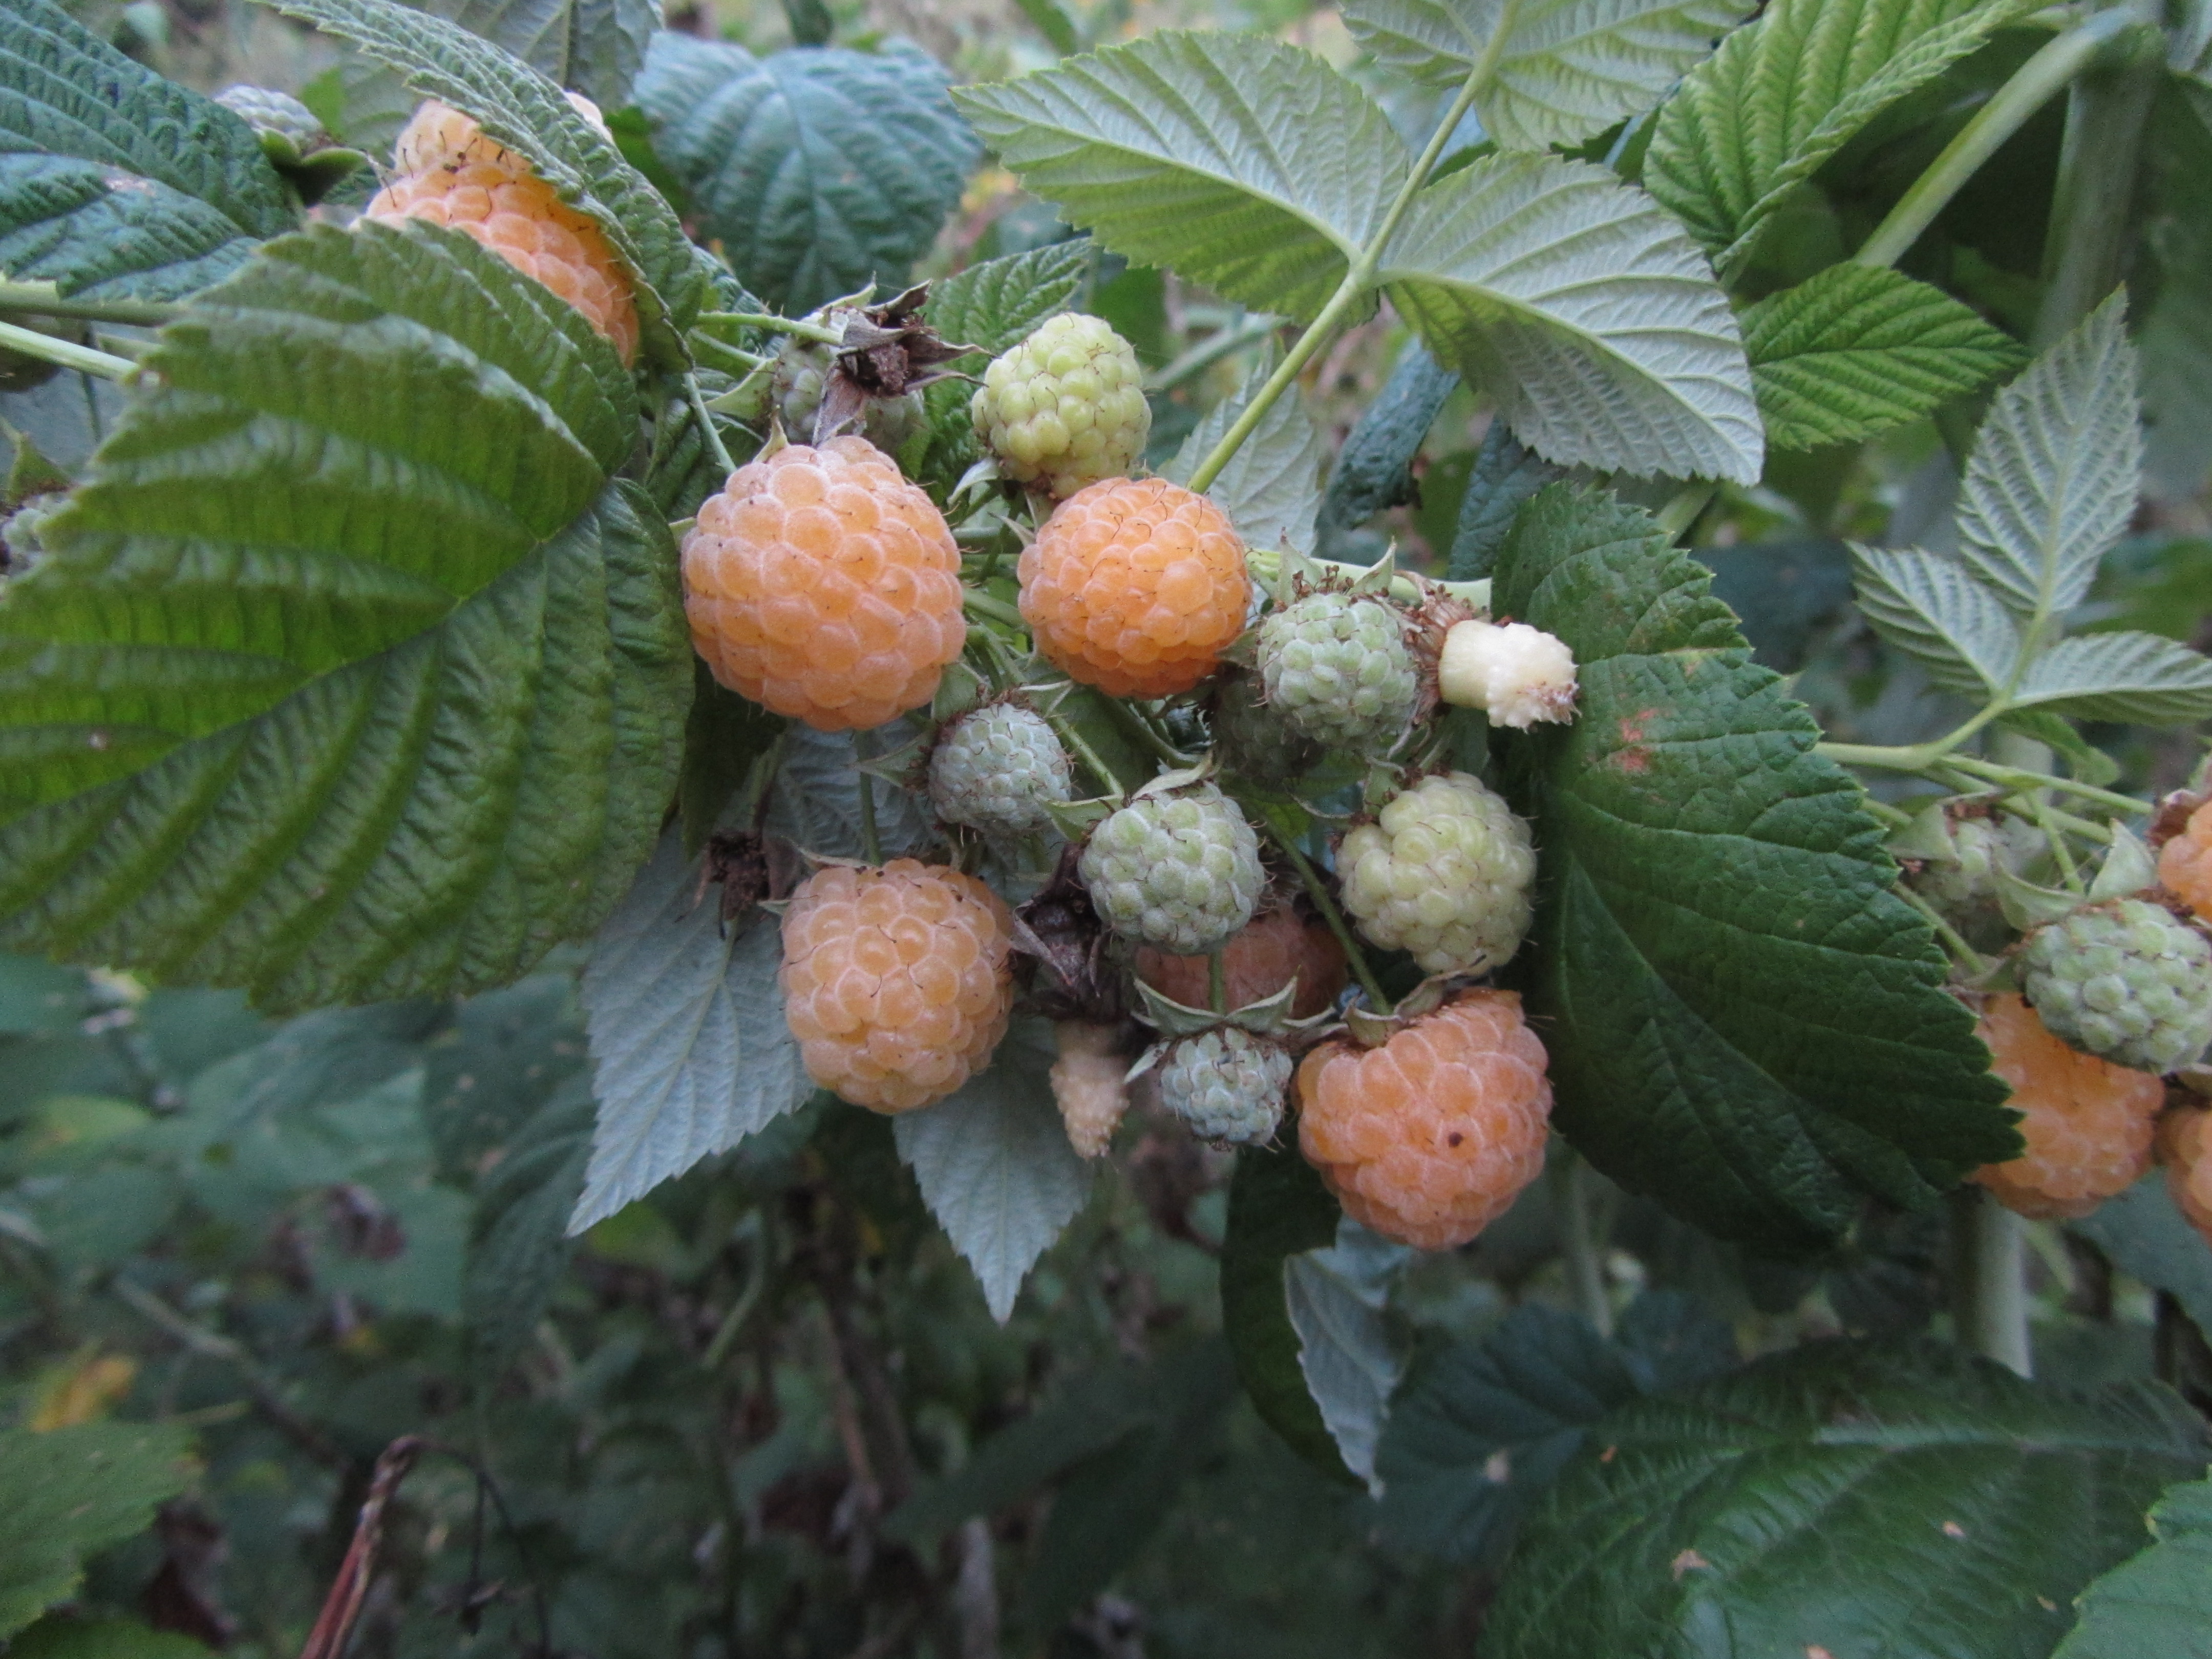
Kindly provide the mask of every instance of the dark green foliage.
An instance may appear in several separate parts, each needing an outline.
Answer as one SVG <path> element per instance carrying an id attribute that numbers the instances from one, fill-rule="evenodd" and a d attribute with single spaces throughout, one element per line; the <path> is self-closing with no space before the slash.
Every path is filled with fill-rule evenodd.
<path id="1" fill-rule="evenodd" d="M 1418 341 L 1407 344 L 1388 380 L 1364 411 L 1340 450 L 1322 498 L 1317 525 L 1318 551 L 1324 557 L 1339 557 L 1335 545 L 1376 514 L 1413 499 L 1412 464 L 1444 401 L 1461 382 L 1457 374 L 1439 365 Z"/>

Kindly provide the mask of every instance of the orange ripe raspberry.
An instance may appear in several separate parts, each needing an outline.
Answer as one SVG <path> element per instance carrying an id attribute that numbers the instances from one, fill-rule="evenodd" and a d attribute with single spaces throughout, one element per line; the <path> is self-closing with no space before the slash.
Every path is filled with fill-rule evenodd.
<path id="1" fill-rule="evenodd" d="M 2179 1210 L 2212 1243 L 2212 1109 L 2191 1107 L 2169 1112 L 2160 1123 L 2156 1155 L 2166 1169 L 2168 1189 Z"/>
<path id="2" fill-rule="evenodd" d="M 1296 977 L 1299 982 L 1291 1009 L 1291 1018 L 1306 1018 L 1331 1006 L 1347 981 L 1347 963 L 1342 946 L 1324 922 L 1304 920 L 1286 903 L 1267 909 L 1229 939 L 1223 951 L 1227 1007 L 1234 1009 L 1265 1000 Z M 1170 999 L 1190 1007 L 1207 1007 L 1210 988 L 1210 957 L 1205 955 L 1182 956 L 1144 946 L 1136 952 L 1135 970 L 1139 978 Z"/>
<path id="3" fill-rule="evenodd" d="M 954 1091 L 986 1062 L 1006 1030 L 1012 1002 L 1011 911 L 980 879 L 902 858 L 875 870 L 827 866 L 799 887 L 783 916 L 781 983 L 787 1021 L 811 1079 L 852 1103 L 888 1114 L 923 1107 Z"/>
<path id="4" fill-rule="evenodd" d="M 2149 1166 L 2155 1118 L 2165 1097 L 2161 1079 L 2148 1073 L 2120 1066 L 2078 1050 L 2051 1034 L 2021 996 L 2005 993 L 1989 997 L 1978 1030 L 1991 1054 L 1992 1067 L 2013 1089 L 2008 1104 L 2026 1114 L 2019 1127 L 2027 1144 L 2021 1158 L 1978 1169 L 1972 1175 L 2007 1207 L 2032 1218 L 2084 1216 L 2140 1177 Z"/>
<path id="5" fill-rule="evenodd" d="M 639 343 L 639 323 L 631 281 L 596 222 L 562 201 L 554 187 L 534 173 L 527 160 L 491 140 L 471 118 L 434 100 L 422 104 L 403 132 L 394 150 L 398 174 L 366 205 L 364 217 L 386 220 L 419 218 L 463 231 L 567 301 L 614 345 L 624 363 L 634 362 Z"/>
<path id="6" fill-rule="evenodd" d="M 2182 830 L 2166 841 L 2160 851 L 2158 869 L 2160 884 L 2184 901 L 2200 919 L 2212 922 L 2212 799 L 2191 811 Z"/>
<path id="7" fill-rule="evenodd" d="M 1158 697 L 1188 690 L 1215 669 L 1220 654 L 1244 629 L 1251 594 L 1243 548 L 1227 517 L 1207 499 L 1164 480 L 1115 478 L 1091 483 L 1061 502 L 1019 561 L 1020 609 L 1044 658 L 1075 679 L 1121 696 Z"/>
<path id="8" fill-rule="evenodd" d="M 889 458 L 860 437 L 839 436 L 818 448 L 796 444 L 740 468 L 702 507 L 682 545 L 683 580 L 695 647 L 722 685 L 824 732 L 878 726 L 932 700 L 943 667 L 959 656 L 965 641 L 957 549 L 942 515 L 923 491 L 902 477 Z"/>
<path id="9" fill-rule="evenodd" d="M 1465 1243 L 1504 1209 L 1541 1170 L 1552 1097 L 1543 1045 L 1524 1021 L 1517 994 L 1480 988 L 1464 993 L 1369 1050 L 1341 1039 L 1323 1044 L 1307 1055 L 1297 1071 L 1301 1149 L 1352 1218 L 1380 1234 L 1420 1249 L 1437 1251 Z"/>

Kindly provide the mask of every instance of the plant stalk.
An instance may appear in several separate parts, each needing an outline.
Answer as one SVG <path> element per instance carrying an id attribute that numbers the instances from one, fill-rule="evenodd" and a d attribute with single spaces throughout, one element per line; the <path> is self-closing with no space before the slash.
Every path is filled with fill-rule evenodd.
<path id="1" fill-rule="evenodd" d="M 1602 1338 L 1612 1336 L 1614 1318 L 1604 1273 L 1604 1242 L 1598 1237 L 1593 1214 L 1594 1172 L 1583 1158 L 1567 1147 L 1551 1164 L 1551 1181 L 1570 1292 L 1574 1306 Z"/>
<path id="2" fill-rule="evenodd" d="M 845 337 L 841 331 L 799 319 L 788 319 L 770 314 L 729 312 L 701 313 L 699 323 L 716 323 L 738 327 L 754 327 L 766 331 L 825 344 L 842 345 Z"/>
<path id="3" fill-rule="evenodd" d="M 1340 321 L 1369 293 L 1385 249 L 1442 155 L 1446 144 L 1490 80 L 1510 30 L 1502 27 L 1494 30 L 1489 42 L 1392 202 L 1376 231 L 1351 264 L 1338 289 L 1237 420 L 1189 478 L 1189 489 L 1203 494 L 1265 418 L 1268 410 L 1318 352 L 1332 339 Z"/>
<path id="4" fill-rule="evenodd" d="M 1854 264 L 1879 268 L 1892 266 L 1907 252 L 1937 216 L 1993 155 L 2058 92 L 2074 82 L 2113 40 L 2136 23 L 2130 13 L 2103 11 L 2050 41 L 2027 61 L 1974 115 L 1908 190 L 1853 258 Z"/>
<path id="5" fill-rule="evenodd" d="M 1394 1006 L 1393 1000 L 1383 993 L 1360 945 L 1340 909 L 1304 854 L 1271 823 L 1266 827 L 1294 867 L 1314 904 L 1337 938 L 1372 1010 L 1379 1013 L 1389 1012 Z"/>
<path id="6" fill-rule="evenodd" d="M 1957 1340 L 1972 1352 L 2001 1363 L 2024 1377 L 2033 1375 L 2026 1282 L 2026 1236 L 2023 1222 L 1978 1185 L 1968 1184 L 1951 1194 L 1954 1318 Z"/>
<path id="7" fill-rule="evenodd" d="M 702 439 L 717 464 L 725 480 L 738 469 L 718 432 L 695 373 L 687 373 L 684 379 L 694 417 L 699 423 Z"/>
<path id="8" fill-rule="evenodd" d="M 182 307 L 177 304 L 123 299 L 92 300 L 59 295 L 56 284 L 49 282 L 0 282 L 0 310 L 60 317 L 73 317 L 131 325 L 154 326 L 180 315 Z"/>
<path id="9" fill-rule="evenodd" d="M 0 346 L 68 368 L 120 382 L 126 382 L 138 371 L 138 366 L 129 359 L 58 338 L 15 325 L 0 321 Z"/>
<path id="10" fill-rule="evenodd" d="M 2072 85 L 2045 255 L 2045 289 L 2030 347 L 2039 353 L 2063 337 L 2109 295 L 2121 280 L 2130 246 L 2139 162 L 2144 131 L 2162 72 L 2156 53 L 2147 50 L 2121 66 L 2084 73 Z M 2102 24 L 2114 37 L 2132 26 L 2152 30 L 2136 3 L 2110 4 L 2081 27 L 2085 30 Z"/>

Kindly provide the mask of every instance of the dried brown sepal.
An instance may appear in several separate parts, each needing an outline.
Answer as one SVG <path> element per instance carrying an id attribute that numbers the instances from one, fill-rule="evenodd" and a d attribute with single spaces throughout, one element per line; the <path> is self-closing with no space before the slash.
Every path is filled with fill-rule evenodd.
<path id="1" fill-rule="evenodd" d="M 1106 958 L 1108 933 L 1097 915 L 1078 868 L 1080 848 L 1073 843 L 1064 848 L 1052 877 L 1035 896 L 1015 910 L 1012 932 L 1015 950 L 1029 973 L 1029 1000 L 1038 1012 L 1055 1020 L 1080 1020 L 1096 1024 L 1119 1023 L 1127 1012 L 1119 975 Z"/>
<path id="2" fill-rule="evenodd" d="M 805 875 L 804 857 L 788 840 L 752 830 L 716 832 L 707 841 L 694 904 L 702 900 L 708 884 L 720 886 L 719 915 L 725 927 L 744 918 L 754 908 L 787 899 Z"/>
<path id="3" fill-rule="evenodd" d="M 1468 603 L 1433 584 L 1414 577 L 1422 600 L 1410 615 L 1407 642 L 1416 664 L 1418 684 L 1412 724 L 1418 726 L 1431 716 L 1440 700 L 1438 672 L 1445 636 L 1455 624 L 1474 619 L 1479 613 Z"/>
<path id="4" fill-rule="evenodd" d="M 864 418 L 869 400 L 892 401 L 938 381 L 959 376 L 939 365 L 980 352 L 981 347 L 945 341 L 920 318 L 927 301 L 929 285 L 924 282 L 879 306 L 855 307 L 845 313 L 842 342 L 835 349 L 815 420 L 812 441 L 817 445 L 842 432 L 857 428 Z"/>

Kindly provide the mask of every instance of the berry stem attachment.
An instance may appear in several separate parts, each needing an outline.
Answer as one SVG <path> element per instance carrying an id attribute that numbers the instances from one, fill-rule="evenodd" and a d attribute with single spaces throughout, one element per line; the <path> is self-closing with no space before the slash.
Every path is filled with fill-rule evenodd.
<path id="1" fill-rule="evenodd" d="M 1319 913 L 1336 937 L 1371 1009 L 1379 1013 L 1389 1012 L 1394 1002 L 1382 989 L 1359 943 L 1310 860 L 1291 839 L 1270 821 L 1264 821 L 1271 837 L 1288 858 Z"/>
<path id="2" fill-rule="evenodd" d="M 1384 252 L 1415 198 L 1442 158 L 1449 141 L 1489 82 L 1512 29 L 1494 28 L 1488 42 L 1370 239 L 1352 262 L 1338 288 L 1223 437 L 1192 474 L 1187 487 L 1203 495 L 1308 364 L 1333 338 L 1340 325 L 1370 293 Z"/>
<path id="3" fill-rule="evenodd" d="M 1170 768 L 1179 769 L 1192 766 L 1194 758 L 1176 749 L 1141 713 L 1121 698 L 1107 697 L 1100 699 L 1115 724 Z"/>
<path id="4" fill-rule="evenodd" d="M 696 374 L 687 372 L 684 381 L 694 418 L 699 424 L 702 440 L 726 480 L 737 468 L 717 430 Z"/>
<path id="5" fill-rule="evenodd" d="M 1017 608 L 972 587 L 963 586 L 963 605 L 969 613 L 1015 629 L 1025 629 L 1027 624 Z"/>
<path id="6" fill-rule="evenodd" d="M 94 300 L 62 296 L 52 282 L 0 282 L 0 311 L 82 318 L 131 325 L 155 326 L 180 315 L 183 307 L 171 303 L 121 299 Z"/>
<path id="7" fill-rule="evenodd" d="M 2024 1377 L 2033 1375 L 2026 1287 L 2026 1237 L 2023 1222 L 1980 1186 L 1969 1184 L 1951 1194 L 1954 1322 L 1957 1339 L 1970 1350 L 2003 1364 Z"/>
<path id="8" fill-rule="evenodd" d="M 1103 792 L 1103 798 L 1109 799 L 1118 807 L 1127 798 L 1127 789 L 1123 781 L 1104 761 L 1071 721 L 1056 711 L 1045 713 L 1046 719 L 1055 732 L 1091 773 Z"/>
<path id="9" fill-rule="evenodd" d="M 1572 1304 L 1601 1337 L 1610 1337 L 1613 1328 L 1613 1310 L 1605 1283 L 1603 1253 L 1607 1241 L 1600 1237 L 1595 1217 L 1595 1170 L 1571 1148 L 1557 1141 L 1548 1172 L 1559 1229 L 1564 1261 Z"/>
<path id="10" fill-rule="evenodd" d="M 1952 772 L 1968 781 L 1965 786 L 1968 793 L 1986 793 L 1993 784 L 2007 795 L 2056 788 L 2124 815 L 2141 816 L 2153 810 L 2147 802 L 2073 780 L 1945 751 L 1942 746 L 1954 739 L 1945 738 L 1930 744 L 1905 746 L 1869 745 L 1824 741 L 1815 744 L 1814 752 L 1844 765 L 1920 775 L 1949 787 L 1957 781 L 1942 775 Z M 1978 730 L 1985 722 L 1978 717 L 1972 725 Z"/>
<path id="11" fill-rule="evenodd" d="M 126 381 L 137 374 L 139 367 L 130 359 L 48 336 L 37 331 L 0 321 L 0 346 L 73 370 L 93 374 L 118 382 Z"/>
<path id="12" fill-rule="evenodd" d="M 2029 795 L 2026 799 L 2032 816 L 2043 834 L 2057 864 L 2064 886 L 2077 897 L 2086 898 L 2086 890 L 2077 864 L 2066 843 L 2063 831 L 2052 817 L 2048 805 L 2039 793 Z"/>
<path id="13" fill-rule="evenodd" d="M 1717 484 L 1705 482 L 1692 482 L 1678 489 L 1653 515 L 1671 540 L 1678 541 L 1690 531 L 1702 516 L 1717 492 Z"/>
<path id="14" fill-rule="evenodd" d="M 881 866 L 883 860 L 872 787 L 872 778 L 866 765 L 862 764 L 855 769 L 860 835 L 864 857 L 870 866 Z M 855 733 L 855 756 L 864 763 L 872 757 L 862 751 L 859 733 Z"/>
<path id="15" fill-rule="evenodd" d="M 784 319 L 772 314 L 731 312 L 709 312 L 701 313 L 698 321 L 702 324 L 718 324 L 733 327 L 749 327 L 825 344 L 842 345 L 845 338 L 842 331 L 801 320 Z"/>
<path id="16" fill-rule="evenodd" d="M 1895 894 L 1929 922 L 1954 959 L 1971 975 L 1978 975 L 1987 970 L 1987 960 L 1975 951 L 1946 919 L 1916 892 L 1900 883 L 1893 889 Z"/>

